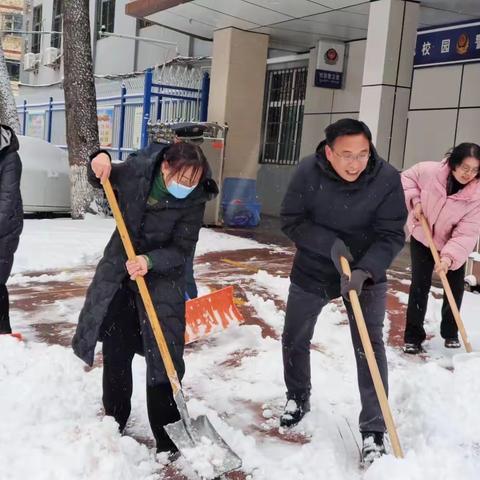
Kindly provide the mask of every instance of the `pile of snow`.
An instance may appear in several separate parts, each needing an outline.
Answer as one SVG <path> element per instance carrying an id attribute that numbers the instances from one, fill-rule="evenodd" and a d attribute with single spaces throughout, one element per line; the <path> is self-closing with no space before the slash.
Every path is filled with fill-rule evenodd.
<path id="1" fill-rule="evenodd" d="M 33 478 L 37 480 L 66 479 L 70 480 L 83 479 L 109 480 L 114 479 L 149 479 L 160 478 L 154 473 L 158 469 L 154 453 L 128 436 L 120 436 L 118 427 L 111 417 L 104 417 L 101 413 L 101 370 L 95 369 L 86 374 L 82 362 L 74 356 L 69 349 L 32 342 L 24 343 L 7 336 L 0 336 L 0 383 L 1 387 L 0 404 L 0 476 L 2 480 Z"/>
<path id="2" fill-rule="evenodd" d="M 200 477 L 209 478 L 213 478 L 217 475 L 215 473 L 218 469 L 221 471 L 224 464 L 227 453 L 225 449 L 216 444 L 212 443 L 211 440 L 206 437 L 202 437 L 199 443 L 193 447 L 182 449 L 182 453 L 193 470 L 195 470 Z"/>

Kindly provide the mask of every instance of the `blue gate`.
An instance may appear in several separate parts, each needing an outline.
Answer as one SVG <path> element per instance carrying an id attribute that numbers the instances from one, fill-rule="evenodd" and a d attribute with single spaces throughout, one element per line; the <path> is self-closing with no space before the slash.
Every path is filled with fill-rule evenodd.
<path id="1" fill-rule="evenodd" d="M 125 84 L 121 86 L 119 95 L 112 95 L 97 97 L 97 114 L 105 119 L 108 126 L 106 143 L 101 143 L 104 138 L 100 135 L 101 146 L 115 154 L 117 158 L 122 159 L 124 153 L 129 153 L 148 144 L 147 126 L 150 121 L 170 123 L 181 121 L 207 121 L 210 79 L 208 72 L 203 73 L 200 88 L 195 88 L 155 82 L 153 69 L 146 69 L 142 93 L 140 85 L 136 92 L 129 92 Z M 65 101 L 54 101 L 51 96 L 47 102 L 29 102 L 25 99 L 17 108 L 23 134 L 42 138 L 66 150 L 65 113 Z"/>

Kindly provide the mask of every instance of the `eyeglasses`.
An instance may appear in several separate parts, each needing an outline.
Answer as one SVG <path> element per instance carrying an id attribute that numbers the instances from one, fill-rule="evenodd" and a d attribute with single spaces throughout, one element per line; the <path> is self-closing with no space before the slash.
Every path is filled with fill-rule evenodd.
<path id="1" fill-rule="evenodd" d="M 345 162 L 349 162 L 354 160 L 358 160 L 361 162 L 367 162 L 370 156 L 370 152 L 363 152 L 359 154 L 355 155 L 351 153 L 348 153 L 340 154 L 336 152 L 332 148 L 332 152 Z"/>
<path id="2" fill-rule="evenodd" d="M 463 172 L 467 174 L 472 173 L 473 175 L 477 175 L 478 174 L 480 170 L 477 166 L 477 168 L 471 168 L 466 165 L 462 164 L 459 167 Z"/>

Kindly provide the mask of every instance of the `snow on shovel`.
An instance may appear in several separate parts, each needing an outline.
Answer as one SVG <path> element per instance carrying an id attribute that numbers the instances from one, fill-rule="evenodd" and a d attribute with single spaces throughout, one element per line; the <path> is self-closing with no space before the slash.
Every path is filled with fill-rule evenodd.
<path id="1" fill-rule="evenodd" d="M 400 458 L 404 457 L 393 418 L 384 386 L 380 374 L 378 366 L 368 332 L 357 292 L 354 290 L 349 290 L 349 297 L 354 314 L 361 340 L 377 396 L 390 439 L 392 447 L 395 457 Z M 343 274 L 351 278 L 351 271 L 349 263 L 346 258 L 341 256 L 340 261 Z"/>
<path id="2" fill-rule="evenodd" d="M 173 391 L 173 395 L 181 418 L 178 422 L 165 426 L 166 432 L 182 454 L 192 462 L 192 467 L 204 478 L 215 478 L 233 470 L 239 469 L 242 464 L 241 460 L 218 434 L 206 416 L 200 416 L 194 420 L 190 418 L 181 386 L 150 295 L 144 277 L 138 276 L 136 280 L 147 314 Z M 135 259 L 136 255 L 116 199 L 108 178 L 103 184 L 105 192 L 117 225 L 118 230 L 129 260 Z M 207 465 L 198 463 L 199 458 L 203 459 L 207 458 Z"/>

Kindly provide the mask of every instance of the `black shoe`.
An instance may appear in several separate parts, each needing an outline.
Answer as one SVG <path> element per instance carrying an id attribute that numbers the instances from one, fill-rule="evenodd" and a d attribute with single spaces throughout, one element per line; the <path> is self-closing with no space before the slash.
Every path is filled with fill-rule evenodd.
<path id="1" fill-rule="evenodd" d="M 451 349 L 460 348 L 461 346 L 461 345 L 458 339 L 459 338 L 446 338 L 444 344 L 445 348 L 453 348 Z"/>
<path id="2" fill-rule="evenodd" d="M 299 423 L 306 413 L 310 411 L 310 404 L 309 397 L 304 397 L 303 399 L 297 398 L 296 399 L 292 398 L 288 398 L 283 412 L 280 418 L 280 427 L 290 427 L 295 425 Z"/>
<path id="3" fill-rule="evenodd" d="M 424 353 L 426 352 L 422 345 L 418 343 L 405 343 L 403 349 L 404 353 L 415 355 L 419 354 Z"/>
<path id="4" fill-rule="evenodd" d="M 362 450 L 362 464 L 365 466 L 369 466 L 376 459 L 387 453 L 386 452 L 384 441 L 384 432 L 362 432 L 362 439 L 363 443 Z"/>

